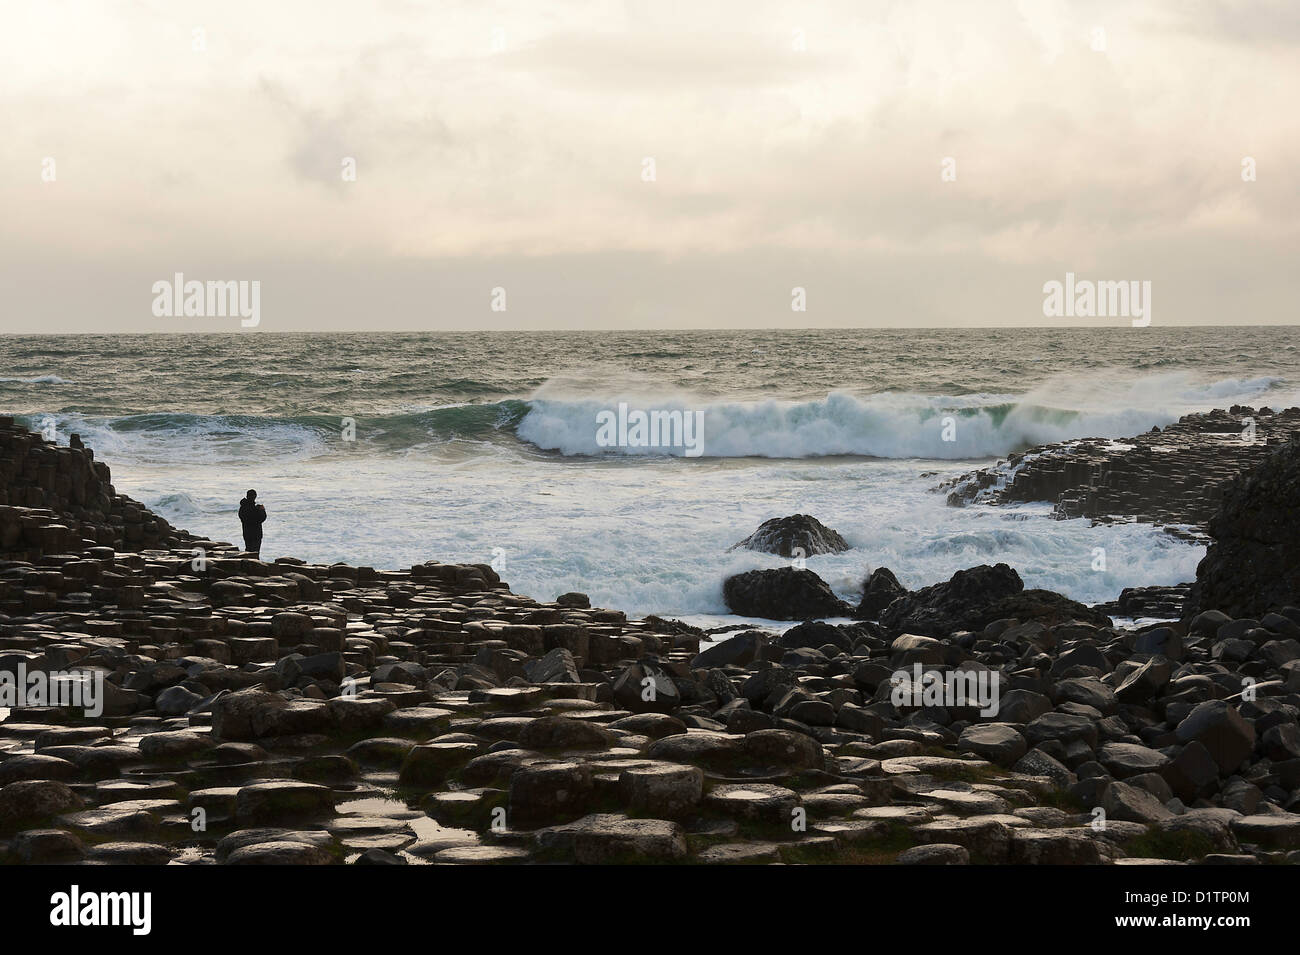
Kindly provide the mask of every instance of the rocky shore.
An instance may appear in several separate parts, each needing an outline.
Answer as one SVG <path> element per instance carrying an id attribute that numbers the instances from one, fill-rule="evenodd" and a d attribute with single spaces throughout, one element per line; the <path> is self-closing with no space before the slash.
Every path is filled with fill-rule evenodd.
<path id="1" fill-rule="evenodd" d="M 965 474 L 941 485 L 950 505 L 1044 502 L 1053 504 L 1053 515 L 1060 519 L 1086 517 L 1098 522 L 1134 520 L 1173 527 L 1184 524 L 1201 537 L 1232 479 L 1256 469 L 1276 447 L 1300 431 L 1300 407 L 1278 411 L 1234 405 L 1231 409 L 1182 416 L 1177 423 L 1124 440 L 1090 438 L 1037 447 L 1010 456 L 996 465 Z"/>
<path id="2" fill-rule="evenodd" d="M 856 609 L 831 596 L 810 618 L 850 610 L 862 619 L 839 627 L 809 618 L 774 636 L 753 629 L 702 648 L 701 632 L 676 622 L 593 608 L 581 593 L 544 603 L 512 593 L 488 565 L 421 564 L 402 571 L 253 559 L 229 544 L 195 538 L 113 490 L 108 469 L 76 441 L 58 448 L 0 418 L 0 674 L 43 673 L 53 682 L 103 678 L 103 712 L 27 703 L 0 720 L 0 858 L 8 862 L 293 864 L 748 863 L 1256 863 L 1300 860 L 1300 609 L 1275 587 L 1268 612 L 1240 618 L 1212 608 L 1158 627 L 1118 630 L 1104 613 L 1024 585 L 1009 566 L 976 567 L 913 594 L 877 570 Z M 729 586 L 759 600 L 772 582 L 814 605 L 830 592 L 811 571 L 792 569 Z M 938 684 L 997 687 L 997 713 L 988 714 L 971 694 L 934 695 Z M 783 525 L 760 537 L 787 549 L 808 544 Z"/>

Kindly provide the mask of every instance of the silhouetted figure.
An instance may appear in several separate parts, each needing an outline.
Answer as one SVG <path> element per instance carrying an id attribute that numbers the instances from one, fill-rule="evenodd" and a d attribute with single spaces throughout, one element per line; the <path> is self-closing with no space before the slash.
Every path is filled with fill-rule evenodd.
<path id="1" fill-rule="evenodd" d="M 243 529 L 243 535 L 246 551 L 259 554 L 263 536 L 262 525 L 266 519 L 266 512 L 264 506 L 256 503 L 257 492 L 250 488 L 245 498 L 240 501 L 239 514 Z"/>

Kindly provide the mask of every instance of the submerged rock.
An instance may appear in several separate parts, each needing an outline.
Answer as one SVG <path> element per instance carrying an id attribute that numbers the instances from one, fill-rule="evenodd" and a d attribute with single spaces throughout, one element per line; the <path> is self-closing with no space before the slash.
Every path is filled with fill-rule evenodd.
<path id="1" fill-rule="evenodd" d="M 800 556 L 804 557 L 845 552 L 851 548 L 841 535 L 810 515 L 797 514 L 789 517 L 769 519 L 763 522 L 755 532 L 729 549 L 742 548 L 774 554 L 788 558 Z"/>

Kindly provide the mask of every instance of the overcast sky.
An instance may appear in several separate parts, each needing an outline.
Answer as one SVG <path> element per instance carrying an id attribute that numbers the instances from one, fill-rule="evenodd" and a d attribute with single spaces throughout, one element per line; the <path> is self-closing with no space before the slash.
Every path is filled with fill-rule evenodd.
<path id="1" fill-rule="evenodd" d="M 1083 279 L 1151 281 L 1153 324 L 1294 323 L 1300 239 L 1300 5 L 1293 0 L 1066 3 L 1062 0 L 767 2 L 760 0 L 513 3 L 310 0 L 6 0 L 0 10 L 0 326 L 5 331 L 239 331 L 238 319 L 154 316 L 152 283 L 173 278 L 261 282 L 261 331 L 358 329 L 601 328 L 1048 324 L 1042 285 L 1071 271 Z M 791 311 L 791 288 L 806 288 L 807 312 Z M 506 311 L 491 310 L 496 287 L 505 288 Z M 1243 159 L 1254 159 L 1257 181 L 1243 181 Z M 345 158 L 355 159 L 355 181 L 344 181 Z"/>

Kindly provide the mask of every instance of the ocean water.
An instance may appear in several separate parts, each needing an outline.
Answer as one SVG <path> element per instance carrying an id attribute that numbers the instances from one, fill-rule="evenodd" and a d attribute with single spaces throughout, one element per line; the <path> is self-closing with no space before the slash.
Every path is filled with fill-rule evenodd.
<path id="1" fill-rule="evenodd" d="M 54 427 L 61 444 L 75 431 L 112 467 L 116 486 L 192 532 L 238 542 L 237 501 L 252 486 L 269 511 L 263 554 L 395 568 L 430 559 L 495 563 L 515 590 L 544 600 L 577 589 L 601 606 L 708 621 L 725 615 L 721 584 L 730 573 L 782 564 L 782 558 L 727 549 L 768 517 L 810 513 L 842 534 L 854 548 L 843 555 L 810 557 L 806 564 L 850 600 L 871 568 L 888 565 L 908 587 L 929 585 L 973 564 L 1006 561 L 1027 581 L 1091 603 L 1112 599 L 1125 587 L 1191 580 L 1204 549 L 1143 524 L 1092 528 L 1086 520 L 1053 521 L 1046 506 L 948 508 L 935 488 L 942 480 L 1034 444 L 1085 436 L 1126 437 L 1194 411 L 1239 404 L 1300 405 L 1300 328 L 1112 328 L 1092 329 L 840 330 L 136 336 L 0 336 L 0 413 L 17 414 L 32 428 Z M 630 410 L 679 410 L 703 422 L 699 457 L 681 448 L 606 447 L 598 443 L 598 414 Z M 1096 547 L 1106 548 L 1106 570 L 1093 570 Z"/>

